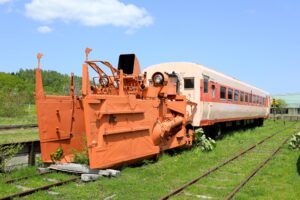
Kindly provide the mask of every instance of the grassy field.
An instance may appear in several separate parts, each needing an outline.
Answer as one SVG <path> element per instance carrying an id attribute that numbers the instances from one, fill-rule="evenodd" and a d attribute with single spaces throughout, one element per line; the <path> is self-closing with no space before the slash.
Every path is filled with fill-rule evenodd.
<path id="1" fill-rule="evenodd" d="M 70 175 L 61 173 L 54 173 L 43 175 L 42 178 L 37 176 L 29 179 L 23 180 L 18 181 L 12 184 L 5 184 L 4 181 L 24 176 L 33 175 L 37 173 L 35 167 L 28 167 L 15 171 L 8 176 L 6 175 L 0 174 L 0 198 L 6 196 L 14 194 L 18 192 L 23 192 L 22 188 L 16 186 L 16 185 L 20 185 L 25 188 L 33 188 L 40 187 L 46 185 L 51 184 L 55 181 L 63 181 L 75 177 L 74 175 Z"/>
<path id="2" fill-rule="evenodd" d="M 113 199 L 157 199 L 171 191 L 173 189 L 189 181 L 204 172 L 211 167 L 223 161 L 230 156 L 269 135 L 276 131 L 283 129 L 282 133 L 274 138 L 273 142 L 267 144 L 257 152 L 257 156 L 260 151 L 271 151 L 287 136 L 299 130 L 299 122 L 297 128 L 287 129 L 282 122 L 267 121 L 264 127 L 243 131 L 236 131 L 228 134 L 222 139 L 217 141 L 217 146 L 214 151 L 206 153 L 197 148 L 180 152 L 174 155 L 163 154 L 157 162 L 149 163 L 136 167 L 123 167 L 120 177 L 108 179 L 109 178 L 102 178 L 94 182 L 84 184 L 73 183 L 52 189 L 52 191 L 58 192 L 60 195 L 51 195 L 45 191 L 39 192 L 27 197 L 27 199 L 103 199 L 107 197 L 113 196 Z M 285 146 L 283 150 L 252 180 L 241 190 L 235 199 L 297 199 L 300 195 L 299 187 L 300 183 L 300 177 L 297 172 L 296 163 L 300 152 L 290 150 Z M 231 171 L 235 169 L 228 168 L 216 177 L 211 177 L 221 185 L 215 185 L 214 194 L 220 193 L 224 196 L 222 188 L 233 187 L 240 179 L 232 178 Z M 1 180 L 21 176 L 25 174 L 35 173 L 33 168 L 25 169 L 13 172 L 9 174 L 0 176 L 0 197 L 6 195 L 12 191 L 11 187 L 4 186 Z M 175 198 L 181 199 L 199 199 L 199 195 L 205 194 L 203 188 L 198 189 L 195 185 L 187 190 L 192 195 L 180 195 Z M 255 164 L 250 161 L 247 166 L 247 160 L 241 161 L 241 166 L 236 168 L 245 174 L 250 171 Z M 222 180 L 233 179 L 237 181 L 227 182 L 229 185 L 222 185 Z M 205 184 L 206 182 L 198 183 L 198 187 Z M 295 122 L 287 122 L 287 127 Z M 216 199 L 220 198 L 216 195 Z"/>
<path id="3" fill-rule="evenodd" d="M 30 128 L 28 129 L 22 129 L 4 130 L 0 131 L 0 144 L 10 143 L 21 142 L 37 140 L 39 140 L 38 128 Z"/>
<path id="4" fill-rule="evenodd" d="M 39 139 L 38 133 L 38 129 L 36 128 L 30 128 L 28 129 L 22 129 L 2 130 L 0 132 L 0 144 L 16 142 L 30 141 Z M 11 118 L 7 117 L 0 117 L 0 125 L 19 124 L 35 124 L 37 123 L 36 114 L 36 109 L 35 105 L 28 105 L 27 110 L 27 114 L 23 116 Z"/>
<path id="5" fill-rule="evenodd" d="M 225 197 L 251 173 L 261 162 L 268 158 L 271 153 L 290 135 L 291 130 L 287 129 L 274 136 L 272 139 L 256 147 L 257 148 L 220 169 L 215 173 L 206 177 L 187 189 L 182 193 L 175 198 L 177 199 L 187 199 L 203 197 L 211 198 L 216 199 L 225 199 Z M 249 195 L 244 199 L 250 199 L 254 195 L 251 193 L 246 193 Z M 271 168 L 268 172 L 271 174 L 275 174 Z M 270 198 L 276 199 L 277 196 L 273 196 L 269 194 Z M 263 196 L 264 200 L 266 197 L 264 194 Z M 258 186 L 262 188 L 262 185 Z"/>
<path id="6" fill-rule="evenodd" d="M 27 114 L 23 115 L 24 116 L 9 118 L 11 117 L 0 117 L 0 125 L 18 124 L 36 124 L 37 122 L 36 112 L 36 108 L 35 105 L 28 105 L 26 109 Z"/>
<path id="7" fill-rule="evenodd" d="M 289 148 L 288 150 L 287 145 L 281 151 L 278 156 L 271 160 L 269 164 L 258 173 L 256 177 L 253 178 L 245 188 L 241 190 L 236 197 L 236 199 L 265 199 L 270 197 L 270 199 L 299 199 L 300 195 L 300 174 L 299 170 L 300 166 L 299 165 L 297 171 L 297 161 L 300 162 L 300 155 L 299 151 L 291 151 Z"/>

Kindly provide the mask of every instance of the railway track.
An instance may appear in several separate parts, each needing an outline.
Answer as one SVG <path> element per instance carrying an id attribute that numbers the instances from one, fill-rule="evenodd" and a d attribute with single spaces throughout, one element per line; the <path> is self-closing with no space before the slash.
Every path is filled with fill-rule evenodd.
<path id="1" fill-rule="evenodd" d="M 0 125 L 0 130 L 5 130 L 14 129 L 18 129 L 25 128 L 23 129 L 28 128 L 35 128 L 39 126 L 36 124 L 20 124 L 18 125 Z"/>
<path id="2" fill-rule="evenodd" d="M 261 159 L 262 160 L 257 166 L 257 161 L 255 164 L 255 169 L 251 173 L 247 174 L 245 178 L 236 185 L 234 187 L 225 198 L 227 200 L 231 199 L 245 186 L 248 181 L 256 175 L 258 171 L 264 167 L 279 151 L 288 140 L 290 138 L 290 134 L 282 143 L 282 138 L 277 138 L 279 144 L 275 150 L 270 153 L 261 147 L 265 142 L 278 135 L 279 133 L 287 131 L 289 129 L 294 128 L 296 123 L 295 123 L 290 126 L 278 131 L 268 136 L 256 143 L 250 146 L 246 149 L 239 152 L 225 161 L 218 165 L 213 167 L 199 176 L 183 185 L 175 189 L 166 195 L 160 198 L 161 200 L 165 200 L 170 198 L 176 196 L 183 194 L 190 196 L 193 194 L 188 193 L 184 194 L 185 190 L 186 190 L 192 187 L 196 190 L 202 189 L 208 185 L 206 184 L 201 185 L 197 184 L 203 179 L 207 179 L 217 173 L 221 173 L 222 169 L 230 166 L 229 171 L 233 168 L 234 170 L 234 164 L 238 166 L 243 158 L 247 158 L 244 161 L 245 163 L 250 162 L 250 159 L 245 156 L 252 153 L 251 152 L 255 155 L 259 154 L 266 156 L 268 153 L 267 158 Z M 220 187 L 214 186 L 210 186 L 215 188 L 228 189 L 226 186 L 226 180 L 222 180 L 222 184 Z M 241 176 L 242 172 L 236 172 L 238 171 L 232 172 L 231 176 Z M 198 195 L 197 198 L 215 198 L 209 196 L 203 195 Z M 253 153 L 255 151 L 257 151 L 257 154 Z M 217 177 L 216 180 L 220 180 Z M 240 162 L 235 162 L 239 160 Z"/>
<path id="3" fill-rule="evenodd" d="M 11 179 L 4 182 L 6 184 L 17 184 L 14 186 L 16 186 L 20 187 L 24 189 L 25 187 L 25 191 L 23 191 L 13 194 L 4 197 L 0 197 L 0 200 L 8 200 L 13 199 L 18 197 L 22 197 L 33 194 L 33 193 L 44 190 L 48 190 L 52 188 L 53 187 L 61 186 L 66 184 L 80 180 L 80 177 L 76 176 L 77 177 L 71 176 L 70 178 L 63 180 L 58 180 L 51 178 L 49 178 L 45 177 L 49 174 L 61 174 L 59 173 L 50 171 L 50 172 L 36 174 L 34 175 L 20 177 L 15 179 Z M 37 177 L 41 178 L 43 180 L 50 180 L 47 182 L 51 182 L 51 183 L 38 187 L 33 188 L 29 188 L 18 185 L 16 185 L 24 180 L 35 178 L 37 178 Z"/>

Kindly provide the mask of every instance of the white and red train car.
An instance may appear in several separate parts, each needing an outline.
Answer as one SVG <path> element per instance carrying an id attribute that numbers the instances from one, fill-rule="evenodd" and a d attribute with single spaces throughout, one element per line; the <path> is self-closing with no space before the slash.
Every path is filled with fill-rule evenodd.
<path id="1" fill-rule="evenodd" d="M 144 71 L 147 73 L 147 80 L 151 81 L 152 75 L 156 72 L 166 73 L 171 74 L 172 80 L 177 86 L 177 92 L 180 94 L 185 95 L 188 100 L 193 103 L 187 110 L 191 117 L 191 124 L 195 127 L 201 127 L 206 128 L 215 135 L 215 134 L 220 135 L 222 127 L 234 125 L 245 125 L 249 124 L 262 125 L 264 120 L 268 117 L 270 100 L 268 93 L 253 86 L 221 73 L 199 64 L 183 62 L 174 62 L 172 63 L 167 63 L 159 64 L 147 67 Z"/>

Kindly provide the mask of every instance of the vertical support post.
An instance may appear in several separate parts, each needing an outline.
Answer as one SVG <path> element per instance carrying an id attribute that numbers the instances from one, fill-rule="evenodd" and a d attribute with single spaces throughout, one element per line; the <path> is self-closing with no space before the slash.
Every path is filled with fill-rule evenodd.
<path id="1" fill-rule="evenodd" d="M 119 78 L 119 94 L 120 96 L 124 96 L 125 95 L 124 90 L 124 81 L 123 79 L 124 77 L 122 68 L 120 71 Z"/>
<path id="2" fill-rule="evenodd" d="M 74 73 L 71 73 L 70 80 L 70 97 L 71 95 L 73 99 L 74 97 Z"/>
<path id="3" fill-rule="evenodd" d="M 89 95 L 90 91 L 90 82 L 88 70 L 88 64 L 83 64 L 82 67 L 82 95 L 84 96 Z"/>
<path id="4" fill-rule="evenodd" d="M 6 172 L 4 171 L 5 169 L 1 167 L 3 166 L 4 168 L 4 160 L 5 158 L 4 157 L 0 155 L 0 173 Z"/>
<path id="5" fill-rule="evenodd" d="M 30 142 L 32 143 L 28 146 L 28 165 L 33 166 L 35 166 L 35 154 L 36 156 L 35 151 L 35 147 L 34 142 Z"/>

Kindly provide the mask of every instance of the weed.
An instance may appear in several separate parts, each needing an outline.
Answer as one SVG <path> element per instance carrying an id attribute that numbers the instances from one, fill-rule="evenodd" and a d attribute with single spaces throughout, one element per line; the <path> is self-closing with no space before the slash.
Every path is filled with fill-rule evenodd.
<path id="1" fill-rule="evenodd" d="M 64 153 L 62 148 L 60 147 L 61 148 L 57 148 L 55 152 L 51 153 L 50 156 L 52 161 L 58 161 L 62 158 L 63 154 Z"/>
<path id="2" fill-rule="evenodd" d="M 85 150 L 80 152 L 79 151 L 73 152 L 74 157 L 73 158 L 73 162 L 76 163 L 82 164 L 89 165 L 89 161 L 88 152 L 89 151 Z"/>
<path id="3" fill-rule="evenodd" d="M 0 171 L 4 171 L 6 170 L 5 168 L 8 160 L 15 156 L 23 147 L 23 145 L 19 144 L 11 144 L 13 145 L 4 146 L 0 147 Z"/>
<path id="4" fill-rule="evenodd" d="M 216 147 L 216 143 L 215 140 L 211 139 L 210 137 L 206 137 L 204 134 L 204 132 L 202 128 L 200 128 L 195 131 L 195 138 L 194 142 L 195 146 L 199 146 L 202 151 L 211 151 Z"/>
<path id="5" fill-rule="evenodd" d="M 87 144 L 86 137 L 83 138 L 83 143 L 84 147 L 83 151 L 79 151 L 75 149 L 71 150 L 71 151 L 73 155 L 73 162 L 76 163 L 82 164 L 89 165 L 89 160 L 88 149 Z"/>
<path id="6" fill-rule="evenodd" d="M 300 151 L 300 132 L 299 132 L 294 135 L 292 137 L 289 143 L 289 148 L 292 149 L 299 149 Z"/>

